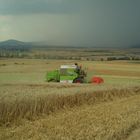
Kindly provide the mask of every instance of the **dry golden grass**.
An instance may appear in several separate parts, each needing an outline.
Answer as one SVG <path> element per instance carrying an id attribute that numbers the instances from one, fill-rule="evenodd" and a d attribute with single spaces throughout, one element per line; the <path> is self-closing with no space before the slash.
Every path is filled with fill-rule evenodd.
<path id="1" fill-rule="evenodd" d="M 128 136 L 128 140 L 139 140 L 140 136 L 140 128 L 139 128 L 135 130 L 131 133 L 132 134 Z"/>
<path id="2" fill-rule="evenodd" d="M 126 95 L 127 90 L 121 90 L 118 92 L 112 92 L 115 94 L 107 94 L 110 95 L 112 101 L 102 102 L 102 93 L 99 92 L 99 95 L 96 95 L 96 102 L 94 99 L 94 105 L 89 101 L 90 105 L 85 104 L 81 106 L 75 107 L 71 109 L 67 108 L 59 112 L 48 115 L 43 115 L 40 119 L 33 121 L 28 121 L 24 120 L 19 122 L 11 127 L 4 127 L 0 128 L 0 139 L 5 140 L 20 140 L 18 139 L 27 140 L 74 140 L 72 139 L 81 140 L 126 140 L 132 132 L 140 126 L 140 93 L 138 88 L 136 91 L 131 89 L 128 93 L 132 95 Z M 119 97 L 121 97 L 117 99 L 115 95 L 113 95 L 119 93 Z M 123 98 L 121 96 L 124 92 Z M 105 98 L 108 100 L 108 97 Z"/>
<path id="3" fill-rule="evenodd" d="M 7 94 L 5 98 L 4 94 L 0 99 L 0 123 L 8 125 L 10 122 L 15 121 L 18 119 L 27 119 L 31 120 L 37 116 L 41 115 L 42 114 L 49 114 L 53 112 L 57 111 L 61 109 L 74 107 L 75 106 L 79 106 L 85 104 L 94 104 L 100 102 L 104 102 L 114 100 L 117 98 L 128 97 L 134 95 L 140 94 L 140 88 L 138 87 L 123 89 L 119 88 L 107 90 L 101 90 L 95 91 L 94 88 L 89 86 L 91 88 L 79 87 L 79 91 L 78 88 L 71 88 L 64 90 L 57 90 L 59 89 L 53 90 L 54 94 L 42 93 L 44 94 L 37 94 L 33 93 L 23 94 L 18 95 L 14 94 L 13 96 Z"/>

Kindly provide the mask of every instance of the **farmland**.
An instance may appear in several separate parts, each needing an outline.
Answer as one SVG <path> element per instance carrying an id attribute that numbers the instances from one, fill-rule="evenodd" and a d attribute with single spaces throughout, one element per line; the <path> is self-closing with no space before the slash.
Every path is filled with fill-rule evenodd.
<path id="1" fill-rule="evenodd" d="M 99 61 L 71 60 L 29 59 L 1 59 L 0 62 L 0 139 L 5 140 L 17 140 L 21 139 L 25 140 L 30 139 L 34 140 L 59 139 L 69 140 L 76 139 L 82 140 L 89 139 L 103 140 L 120 139 L 130 139 L 134 136 L 130 135 L 134 133 L 138 135 L 140 124 L 140 72 L 140 65 L 139 61 Z M 80 64 L 88 71 L 87 81 L 94 75 L 104 77 L 105 83 L 100 85 L 86 84 L 70 84 L 48 83 L 45 82 L 45 76 L 47 71 L 59 68 L 60 64 L 72 64 L 76 62 Z"/>

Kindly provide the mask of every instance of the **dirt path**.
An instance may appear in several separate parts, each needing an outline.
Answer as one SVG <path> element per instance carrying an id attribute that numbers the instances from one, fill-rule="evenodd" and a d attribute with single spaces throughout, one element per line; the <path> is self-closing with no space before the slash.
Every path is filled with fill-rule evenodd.
<path id="1" fill-rule="evenodd" d="M 127 139 L 128 140 L 140 140 L 140 128 L 139 128 L 134 131 L 132 133 Z"/>

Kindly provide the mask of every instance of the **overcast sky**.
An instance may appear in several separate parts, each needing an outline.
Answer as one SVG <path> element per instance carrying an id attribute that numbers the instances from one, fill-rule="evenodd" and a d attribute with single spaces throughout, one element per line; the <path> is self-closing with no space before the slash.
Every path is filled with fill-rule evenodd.
<path id="1" fill-rule="evenodd" d="M 113 46 L 115 47 L 135 45 L 140 44 L 140 0 L 0 0 L 0 41 L 11 39 L 15 39 L 23 41 L 41 41 L 45 42 L 49 45 L 61 45 L 84 46 Z"/>

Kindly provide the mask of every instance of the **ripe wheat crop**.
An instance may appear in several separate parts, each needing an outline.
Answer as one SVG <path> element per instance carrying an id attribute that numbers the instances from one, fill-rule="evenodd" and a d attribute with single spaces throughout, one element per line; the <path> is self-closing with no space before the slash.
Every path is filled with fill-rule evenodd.
<path id="1" fill-rule="evenodd" d="M 4 98 L 4 97 L 0 99 L 0 123 L 3 124 L 9 123 L 18 119 L 26 119 L 30 120 L 37 116 L 39 116 L 42 114 L 49 114 L 56 111 L 66 108 L 69 108 L 82 105 L 85 104 L 92 104 L 109 101 L 114 100 L 117 98 L 127 97 L 138 94 L 140 93 L 140 88 L 138 87 L 123 89 L 118 89 L 102 90 L 94 91 L 89 85 L 89 89 L 88 89 L 81 87 L 80 90 L 75 90 L 79 88 L 77 87 L 64 90 L 60 89 L 58 93 L 59 94 L 40 94 L 34 95 L 29 93 L 25 95 L 17 96 L 19 98 L 13 97 L 15 98 Z M 60 94 L 59 92 L 69 92 L 66 94 Z M 68 93 L 73 91 L 73 94 Z"/>

